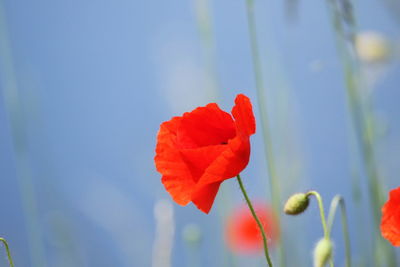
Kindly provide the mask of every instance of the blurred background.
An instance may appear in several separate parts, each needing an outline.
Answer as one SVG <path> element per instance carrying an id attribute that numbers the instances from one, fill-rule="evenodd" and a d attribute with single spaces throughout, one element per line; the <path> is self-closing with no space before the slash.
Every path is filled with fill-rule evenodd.
<path id="1" fill-rule="evenodd" d="M 252 139 L 251 160 L 242 177 L 252 199 L 271 204 L 271 191 L 262 125 L 261 110 L 268 110 L 268 127 L 276 177 L 279 182 L 280 208 L 291 194 L 314 189 L 321 193 L 327 210 L 333 195 L 340 194 L 345 198 L 348 212 L 354 266 L 376 266 L 362 255 L 373 255 L 373 223 L 368 185 L 368 168 L 358 144 L 363 142 L 361 131 L 369 136 L 367 144 L 372 150 L 375 169 L 386 200 L 388 189 L 399 186 L 400 126 L 400 71 L 398 60 L 400 53 L 400 4 L 395 0 L 374 0 L 354 1 L 352 11 L 347 1 L 254 0 L 254 13 L 247 13 L 246 1 L 206 0 L 168 1 L 98 1 L 0 0 L 0 235 L 8 240 L 16 266 L 52 267 L 77 266 L 195 266 L 265 266 L 263 254 L 243 255 L 230 251 L 225 242 L 226 217 L 244 202 L 235 179 L 224 181 L 211 213 L 206 215 L 191 204 L 185 207 L 175 204 L 163 187 L 153 161 L 157 133 L 160 123 L 209 102 L 218 102 L 221 108 L 229 112 L 238 93 L 243 93 L 252 99 L 258 128 Z M 323 234 L 314 198 L 307 212 L 295 218 L 280 214 L 287 266 L 312 266 L 312 247 Z M 263 88 L 257 90 L 248 20 L 254 14 Z M 337 266 L 344 266 L 344 250 L 340 220 L 336 220 L 332 232 Z M 8 266 L 3 246 L 0 252 L 0 266 Z M 348 95 L 352 89 L 360 106 L 354 107 Z M 277 249 L 272 247 L 272 259 L 278 263 Z M 335 26 L 335 19 L 344 25 L 343 32 Z M 349 77 L 357 77 L 356 86 L 349 81 Z M 357 124 L 360 117 L 365 119 L 361 126 Z"/>

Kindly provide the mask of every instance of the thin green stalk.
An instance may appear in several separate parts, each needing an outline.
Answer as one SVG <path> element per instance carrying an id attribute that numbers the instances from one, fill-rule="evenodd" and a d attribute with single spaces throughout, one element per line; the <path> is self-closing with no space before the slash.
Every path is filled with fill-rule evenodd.
<path id="1" fill-rule="evenodd" d="M 12 51 L 8 32 L 6 14 L 4 7 L 3 1 L 0 0 L 0 86 L 2 89 L 5 111 L 6 110 L 10 124 L 11 133 L 13 138 L 13 148 L 15 153 L 16 175 L 20 192 L 21 202 L 23 207 L 26 223 L 31 260 L 31 264 L 35 267 L 44 267 L 47 265 L 45 256 L 45 252 L 38 216 L 37 202 L 31 170 L 28 157 L 27 146 L 26 125 L 19 94 L 17 76 L 14 69 L 14 61 L 12 55 Z"/>
<path id="2" fill-rule="evenodd" d="M 350 109 L 351 117 L 358 143 L 361 159 L 364 163 L 366 169 L 368 181 L 368 186 L 371 197 L 371 203 L 375 228 L 379 225 L 380 213 L 380 208 L 383 203 L 380 191 L 380 186 L 378 176 L 377 166 L 374 154 L 374 147 L 372 138 L 369 133 L 371 132 L 367 129 L 367 115 L 361 102 L 361 98 L 359 95 L 359 79 L 357 62 L 348 50 L 344 23 L 335 1 L 337 0 L 328 0 L 328 7 L 331 14 L 333 27 L 335 31 L 336 35 L 335 34 L 338 49 L 340 54 L 345 76 L 346 91 Z M 347 25 L 352 29 L 347 35 L 353 34 L 355 30 L 354 20 Z"/>
<path id="3" fill-rule="evenodd" d="M 244 187 L 243 183 L 241 179 L 240 174 L 238 174 L 237 177 L 238 182 L 241 190 L 243 194 L 247 204 L 259 228 L 262 235 L 264 248 L 264 251 L 267 262 L 269 266 L 270 267 L 272 267 L 272 263 L 269 254 L 267 239 L 264 229 L 256 213 L 250 200 Z"/>
<path id="4" fill-rule="evenodd" d="M 341 212 L 341 219 L 343 235 L 345 246 L 346 267 L 351 267 L 351 253 L 350 240 L 348 228 L 348 223 L 346 209 L 344 199 L 339 195 L 337 195 L 332 199 L 328 217 L 327 228 L 328 226 L 328 231 L 331 232 L 338 204 L 339 206 L 340 204 Z"/>
<path id="5" fill-rule="evenodd" d="M 365 166 L 369 193 L 371 202 L 373 219 L 373 232 L 375 232 L 379 222 L 379 211 L 377 195 L 374 191 L 378 191 L 379 185 L 377 177 L 377 172 L 375 166 L 375 160 L 370 156 L 365 158 L 365 151 L 369 150 L 366 145 L 366 140 L 364 136 L 365 128 L 363 124 L 363 117 L 361 103 L 359 100 L 359 84 L 356 75 L 358 68 L 355 64 L 354 56 L 348 49 L 349 46 L 345 43 L 354 38 L 355 28 L 356 28 L 354 15 L 352 13 L 352 8 L 350 2 L 346 1 L 348 7 L 347 14 L 347 21 L 341 14 L 337 7 L 336 0 L 327 0 L 327 5 L 331 18 L 332 24 L 335 34 L 336 44 L 343 67 L 347 99 L 350 115 L 350 121 L 352 129 L 350 144 L 353 153 L 358 154 L 361 161 Z M 353 192 L 361 192 L 361 181 L 357 179 L 357 183 L 353 183 Z M 355 205 L 358 206 L 357 212 L 361 212 L 361 200 L 355 199 Z M 375 241 L 376 237 L 376 232 L 371 237 L 372 246 L 375 251 L 376 245 Z M 366 251 L 366 243 L 361 239 L 363 249 L 361 251 Z M 346 34 L 346 28 L 349 33 Z M 346 27 L 342 24 L 348 25 Z"/>
<path id="6" fill-rule="evenodd" d="M 266 97 L 264 84 L 262 76 L 262 69 L 258 46 L 256 22 L 254 12 L 254 0 L 246 0 L 247 15 L 252 55 L 253 65 L 255 77 L 257 96 L 258 106 L 261 119 L 261 125 L 264 142 L 264 149 L 267 160 L 267 169 L 270 185 L 270 190 L 274 212 L 280 225 L 280 190 L 278 181 L 276 177 L 275 160 L 273 152 L 272 139 L 270 133 L 270 127 L 267 106 L 265 101 Z M 280 266 L 285 267 L 285 257 L 283 239 L 279 233 L 278 248 L 280 256 Z"/>
<path id="7" fill-rule="evenodd" d="M 0 241 L 3 243 L 6 250 L 9 263 L 10 267 L 14 267 L 14 265 L 11 255 L 8 243 L 7 242 L 4 238 L 0 237 Z"/>
<path id="8" fill-rule="evenodd" d="M 209 0 L 196 0 L 194 3 L 197 20 L 197 24 L 199 31 L 200 39 L 204 53 L 205 70 L 208 75 L 209 85 L 210 89 L 210 93 L 215 101 L 220 97 L 220 89 L 218 75 L 216 59 L 216 48 L 213 27 L 212 14 L 210 6 Z"/>
<path id="9" fill-rule="evenodd" d="M 314 195 L 316 197 L 318 204 L 320 213 L 321 223 L 323 228 L 324 236 L 325 238 L 330 239 L 330 234 L 327 227 L 326 219 L 324 210 L 323 203 L 322 199 L 320 195 L 317 191 L 310 191 L 306 193 L 306 196 Z"/>
<path id="10" fill-rule="evenodd" d="M 336 41 L 343 66 L 347 90 L 346 91 L 350 110 L 351 118 L 358 144 L 359 155 L 366 171 L 367 182 L 370 198 L 370 202 L 373 220 L 372 243 L 374 251 L 380 251 L 379 247 L 382 246 L 381 238 L 379 233 L 380 209 L 383 203 L 383 191 L 379 179 L 379 175 L 377 163 L 375 157 L 375 151 L 374 142 L 368 123 L 371 106 L 371 103 L 364 104 L 360 95 L 359 72 L 358 60 L 355 58 L 354 53 L 351 49 L 355 31 L 355 20 L 352 11 L 351 3 L 346 0 L 347 10 L 343 11 L 340 9 L 337 0 L 328 0 L 328 6 L 335 32 Z M 395 256 L 391 247 L 383 245 L 384 250 L 386 254 L 384 258 L 388 260 L 389 266 L 393 267 L 397 265 Z M 375 256 L 375 265 L 380 265 L 379 259 Z"/>
<path id="11" fill-rule="evenodd" d="M 307 197 L 311 195 L 313 195 L 316 197 L 318 204 L 320 213 L 321 223 L 323 228 L 324 236 L 325 239 L 330 240 L 330 232 L 327 225 L 325 214 L 322 198 L 318 192 L 316 191 L 310 191 L 306 193 L 306 195 Z M 330 259 L 329 262 L 330 266 L 333 267 L 334 267 L 334 264 L 333 259 Z"/>

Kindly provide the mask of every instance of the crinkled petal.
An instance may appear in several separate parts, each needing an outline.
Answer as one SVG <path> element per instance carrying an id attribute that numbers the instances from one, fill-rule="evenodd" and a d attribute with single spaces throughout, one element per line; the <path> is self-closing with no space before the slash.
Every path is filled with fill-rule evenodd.
<path id="1" fill-rule="evenodd" d="M 191 193 L 193 189 L 194 185 L 194 183 L 190 180 L 192 179 L 184 179 L 183 180 L 181 176 L 162 176 L 162 182 L 168 193 L 170 194 L 174 201 L 180 205 L 187 205 L 191 200 Z"/>
<path id="2" fill-rule="evenodd" d="M 210 165 L 205 171 L 197 184 L 195 192 L 202 189 L 203 186 L 228 179 L 236 176 L 248 165 L 250 154 L 250 145 L 249 136 L 255 133 L 255 121 L 250 101 L 245 95 L 239 94 L 235 100 L 235 105 L 232 110 L 232 113 L 234 117 L 238 136 L 228 141 L 228 148 L 221 153 Z"/>
<path id="3" fill-rule="evenodd" d="M 394 204 L 393 206 L 398 206 L 396 205 L 400 204 L 400 187 L 397 188 L 390 191 L 389 196 L 390 202 Z"/>
<path id="4" fill-rule="evenodd" d="M 157 138 L 156 155 L 154 159 L 157 170 L 163 175 L 162 181 L 166 189 L 177 203 L 184 206 L 190 202 L 193 189 L 195 185 L 190 171 L 187 166 L 186 162 L 182 158 L 181 153 L 175 148 L 176 144 L 176 134 L 181 118 L 179 117 L 175 117 L 169 121 L 162 123 Z"/>
<path id="5" fill-rule="evenodd" d="M 237 134 L 242 137 L 247 137 L 255 133 L 256 127 L 254 115 L 252 109 L 252 105 L 248 97 L 240 93 L 235 100 L 235 105 L 232 109 L 232 114 L 235 120 Z"/>
<path id="6" fill-rule="evenodd" d="M 249 139 L 245 140 L 238 137 L 234 137 L 236 138 L 229 140 L 228 144 L 228 148 L 221 153 L 209 166 L 201 177 L 196 186 L 195 192 L 202 189 L 205 186 L 209 184 L 221 181 L 237 176 L 247 165 L 249 161 L 250 153 L 250 144 Z"/>
<path id="7" fill-rule="evenodd" d="M 158 132 L 157 136 L 156 155 L 161 154 L 164 150 L 173 149 L 176 147 L 177 131 L 182 119 L 181 117 L 174 117 L 170 120 L 162 123 Z"/>
<path id="8" fill-rule="evenodd" d="M 382 208 L 382 212 L 381 229 L 382 236 L 392 243 L 393 246 L 400 246 L 400 187 L 391 191 L 390 194 L 389 199 Z"/>
<path id="9" fill-rule="evenodd" d="M 192 175 L 194 182 L 197 182 L 202 175 L 203 175 L 205 171 L 216 158 L 222 154 L 225 150 L 230 148 L 226 145 L 215 145 L 213 146 L 208 146 L 199 148 L 191 149 L 184 149 L 180 150 L 182 158 L 186 164 Z"/>
<path id="10" fill-rule="evenodd" d="M 196 191 L 192 196 L 192 201 L 196 206 L 199 209 L 207 214 L 208 214 L 211 208 L 219 189 L 221 182 L 215 182 L 217 183 L 208 184 L 208 185 L 201 188 L 201 190 Z"/>
<path id="11" fill-rule="evenodd" d="M 232 138 L 236 135 L 235 124 L 230 114 L 220 109 L 217 104 L 211 103 L 204 107 L 197 108 L 191 112 L 188 112 L 183 115 L 182 120 L 179 126 L 177 138 L 178 144 L 181 148 L 195 148 L 213 145 L 226 144 L 228 140 Z"/>
<path id="12" fill-rule="evenodd" d="M 196 109 L 161 124 L 157 139 L 155 162 L 157 170 L 162 174 L 162 182 L 167 190 L 178 204 L 185 205 L 191 201 L 202 211 L 208 213 L 211 208 L 222 181 L 238 175 L 248 164 L 250 152 L 249 136 L 255 133 L 255 122 L 250 101 L 245 95 L 238 95 L 235 101 L 235 105 L 232 110 L 233 119 L 231 115 L 223 111 L 214 103 Z"/>
<path id="13" fill-rule="evenodd" d="M 392 243 L 393 246 L 400 246 L 400 233 L 399 222 L 394 219 L 396 218 L 392 217 L 387 217 L 383 219 L 382 218 L 381 227 L 382 236 Z"/>

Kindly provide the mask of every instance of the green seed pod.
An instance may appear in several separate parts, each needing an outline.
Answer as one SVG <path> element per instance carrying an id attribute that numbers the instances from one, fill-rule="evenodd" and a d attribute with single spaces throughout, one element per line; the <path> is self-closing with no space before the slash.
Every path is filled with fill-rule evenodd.
<path id="1" fill-rule="evenodd" d="M 305 210 L 306 210 L 309 204 L 309 200 L 307 195 L 303 193 L 299 193 L 292 195 L 287 201 L 284 207 L 284 212 L 289 215 L 297 215 L 301 213 Z"/>
<path id="2" fill-rule="evenodd" d="M 331 258 L 333 253 L 333 244 L 329 239 L 323 238 L 319 240 L 315 247 L 314 252 L 314 267 L 324 267 L 328 262 Z"/>

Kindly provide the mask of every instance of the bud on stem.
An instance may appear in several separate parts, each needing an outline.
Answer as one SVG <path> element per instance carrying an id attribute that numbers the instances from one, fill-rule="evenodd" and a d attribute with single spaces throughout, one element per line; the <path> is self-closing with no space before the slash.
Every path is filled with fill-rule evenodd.
<path id="1" fill-rule="evenodd" d="M 284 207 L 284 212 L 289 215 L 296 215 L 300 214 L 306 210 L 309 204 L 309 200 L 307 194 L 301 193 L 297 193 L 293 195 L 287 200 L 287 201 Z"/>
<path id="2" fill-rule="evenodd" d="M 318 242 L 315 247 L 314 252 L 314 267 L 324 267 L 332 257 L 333 251 L 333 245 L 330 239 L 325 238 L 321 238 Z"/>

